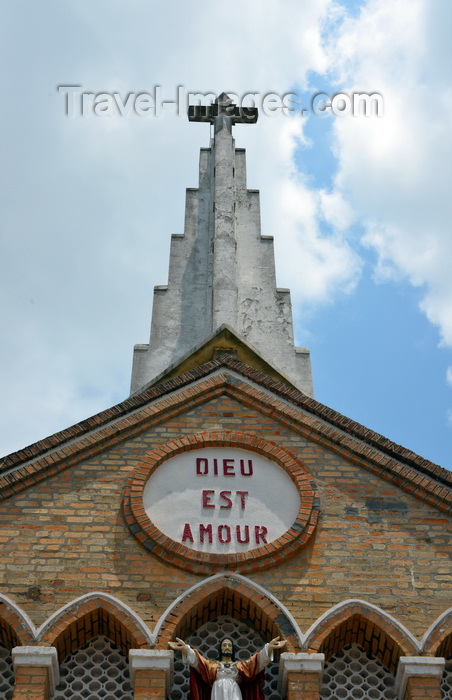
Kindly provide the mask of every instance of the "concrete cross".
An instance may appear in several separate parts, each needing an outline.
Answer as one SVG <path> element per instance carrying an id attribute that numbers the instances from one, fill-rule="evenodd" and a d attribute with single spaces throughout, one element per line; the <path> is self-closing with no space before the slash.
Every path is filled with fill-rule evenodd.
<path id="1" fill-rule="evenodd" d="M 234 104 L 229 96 L 223 92 L 215 101 L 215 103 L 207 106 L 197 105 L 189 106 L 188 115 L 189 121 L 208 122 L 215 125 L 215 131 L 225 123 L 229 128 L 236 123 L 256 123 L 258 118 L 258 108 L 240 107 Z"/>

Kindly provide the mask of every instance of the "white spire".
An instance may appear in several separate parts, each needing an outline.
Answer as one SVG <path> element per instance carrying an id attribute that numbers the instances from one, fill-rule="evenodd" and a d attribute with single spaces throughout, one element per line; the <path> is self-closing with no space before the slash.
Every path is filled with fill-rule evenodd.
<path id="1" fill-rule="evenodd" d="M 250 122 L 257 121 L 257 110 L 240 110 L 223 94 L 211 108 L 190 108 L 189 119 L 214 122 L 214 136 L 210 148 L 201 149 L 198 189 L 187 189 L 184 235 L 172 235 L 168 285 L 155 287 L 150 341 L 149 345 L 135 345 L 132 375 L 131 394 L 140 391 L 168 368 L 206 340 L 225 323 L 255 348 L 262 357 L 273 365 L 304 393 L 313 395 L 309 350 L 294 347 L 290 290 L 276 288 L 273 237 L 261 236 L 259 191 L 246 189 L 245 149 L 236 149 L 231 127 L 237 121 Z"/>

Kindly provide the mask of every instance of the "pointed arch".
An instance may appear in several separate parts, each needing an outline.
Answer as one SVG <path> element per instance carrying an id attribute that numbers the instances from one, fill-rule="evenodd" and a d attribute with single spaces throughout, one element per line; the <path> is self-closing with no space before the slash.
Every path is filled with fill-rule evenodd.
<path id="1" fill-rule="evenodd" d="M 410 632 L 393 617 L 376 606 L 357 599 L 352 599 L 335 606 L 317 620 L 306 634 L 305 641 L 305 647 L 307 651 L 324 653 L 326 661 L 346 645 L 356 643 L 360 645 L 369 653 L 375 656 L 394 674 L 400 656 L 418 655 L 420 651 L 419 644 Z"/>
<path id="2" fill-rule="evenodd" d="M 255 627 L 266 640 L 278 636 L 284 637 L 287 642 L 286 651 L 295 652 L 300 651 L 302 637 L 296 622 L 284 607 L 275 598 L 261 587 L 240 574 L 219 574 L 208 578 L 189 589 L 170 606 L 160 620 L 155 630 L 155 638 L 159 646 L 166 646 L 167 642 L 177 637 L 184 638 L 189 632 L 197 629 L 210 619 L 223 615 L 227 615 L 236 619 L 245 621 Z"/>
<path id="3" fill-rule="evenodd" d="M 98 592 L 94 592 L 80 597 L 72 601 L 52 615 L 38 631 L 38 642 L 53 646 L 57 649 L 60 661 L 64 660 L 67 656 L 92 638 L 100 634 L 107 636 L 127 655 L 130 649 L 153 646 L 152 637 L 144 623 L 133 610 L 113 596 Z"/>
<path id="4" fill-rule="evenodd" d="M 36 632 L 35 628 L 29 617 L 11 599 L 0 593 L 0 642 L 9 649 L 11 649 L 16 646 L 29 645 L 34 643 Z"/>
<path id="5" fill-rule="evenodd" d="M 449 659 L 452 655 L 452 607 L 440 615 L 437 619 L 426 632 L 421 643 L 423 653 L 427 655 L 443 657 Z"/>

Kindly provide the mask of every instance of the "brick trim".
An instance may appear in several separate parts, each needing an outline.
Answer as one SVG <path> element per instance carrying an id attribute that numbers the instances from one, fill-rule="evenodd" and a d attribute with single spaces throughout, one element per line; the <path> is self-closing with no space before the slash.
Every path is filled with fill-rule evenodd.
<path id="1" fill-rule="evenodd" d="M 446 470 L 432 464 L 332 410 L 229 356 L 222 356 L 220 360 L 212 361 L 148 391 L 73 427 L 26 449 L 4 458 L 4 469 L 0 471 L 0 499 L 4 500 L 44 479 L 135 436 L 144 430 L 205 401 L 225 394 L 272 417 L 303 436 L 334 451 L 355 464 L 386 480 L 441 511 L 449 513 L 452 509 L 451 500 L 452 474 Z M 228 366 L 238 377 L 217 370 Z M 6 473 L 9 466 L 13 471 Z"/>
<path id="2" fill-rule="evenodd" d="M 376 608 L 362 601 L 350 601 L 332 609 L 316 623 L 306 637 L 306 647 L 308 651 L 324 653 L 327 660 L 347 645 L 353 643 L 361 644 L 367 652 L 375 656 L 394 674 L 400 657 L 406 655 L 418 653 L 418 643 L 393 618 Z"/>
<path id="3" fill-rule="evenodd" d="M 366 427 L 308 396 L 291 386 L 270 377 L 264 373 L 244 363 L 227 353 L 217 354 L 215 358 L 175 377 L 162 382 L 64 430 L 56 433 L 18 451 L 5 456 L 1 461 L 0 472 L 13 468 L 85 435 L 146 406 L 150 402 L 183 388 L 196 380 L 203 379 L 223 368 L 228 368 L 245 378 L 300 407 L 330 424 L 375 447 L 387 455 L 422 472 L 432 479 L 452 488 L 452 472 L 429 461 Z"/>
<path id="4" fill-rule="evenodd" d="M 428 655 L 442 657 L 449 659 L 452 655 L 452 607 L 441 614 L 425 634 L 422 643 L 422 652 Z"/>
<path id="5" fill-rule="evenodd" d="M 248 572 L 259 571 L 282 562 L 308 543 L 315 530 L 319 513 L 319 499 L 310 473 L 293 453 L 277 444 L 256 436 L 238 432 L 209 432 L 180 437 L 156 448 L 138 464 L 126 486 L 123 503 L 124 516 L 132 534 L 152 553 L 167 562 L 198 574 L 211 574 L 225 569 L 233 571 Z M 228 447 L 241 448 L 262 455 L 280 466 L 289 476 L 296 486 L 300 495 L 300 507 L 295 522 L 281 537 L 265 545 L 246 552 L 223 554 L 203 552 L 191 549 L 162 533 L 148 517 L 143 506 L 143 492 L 149 478 L 165 461 L 183 452 L 202 449 L 206 447 Z"/>
<path id="6" fill-rule="evenodd" d="M 38 636 L 40 643 L 49 646 L 53 646 L 57 649 L 60 662 L 92 638 L 100 634 L 107 636 L 127 655 L 130 649 L 148 647 L 150 640 L 150 635 L 143 634 L 143 628 L 137 623 L 137 619 L 117 604 L 111 599 L 107 599 L 99 595 L 94 595 L 73 601 L 45 623 Z"/>
<path id="7" fill-rule="evenodd" d="M 262 592 L 247 583 L 243 577 L 217 576 L 202 582 L 195 589 L 191 589 L 173 606 L 168 611 L 159 625 L 158 646 L 165 648 L 168 642 L 178 637 L 183 638 L 209 620 L 224 615 L 251 622 L 259 633 L 267 640 L 280 636 L 287 640 L 287 651 L 294 652 L 300 651 L 298 632 L 280 607 Z"/>
<path id="8" fill-rule="evenodd" d="M 0 640 L 10 650 L 14 647 L 24 645 L 30 645 L 34 643 L 35 637 L 35 630 L 31 622 L 25 614 L 10 600 L 0 594 Z"/>

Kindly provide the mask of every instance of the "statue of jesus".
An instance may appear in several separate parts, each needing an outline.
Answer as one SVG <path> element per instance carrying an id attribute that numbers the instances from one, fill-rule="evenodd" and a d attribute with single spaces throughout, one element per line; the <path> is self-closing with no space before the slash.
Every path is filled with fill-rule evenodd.
<path id="1" fill-rule="evenodd" d="M 211 661 L 204 658 L 198 651 L 194 650 L 179 638 L 174 642 L 169 642 L 170 649 L 182 651 L 184 661 L 191 666 L 190 681 L 191 700 L 264 700 L 263 686 L 264 678 L 263 670 L 268 663 L 273 660 L 273 653 L 275 649 L 281 649 L 286 645 L 285 641 L 277 637 L 265 645 L 263 649 L 246 661 L 236 661 L 232 639 L 226 638 L 221 642 L 217 661 Z"/>

